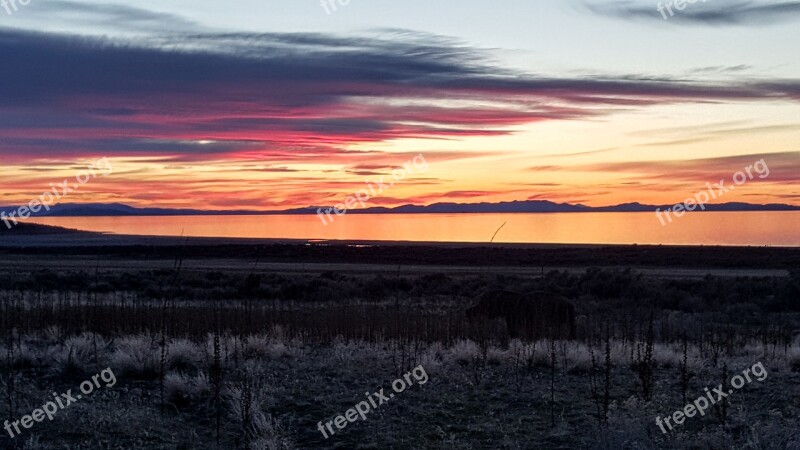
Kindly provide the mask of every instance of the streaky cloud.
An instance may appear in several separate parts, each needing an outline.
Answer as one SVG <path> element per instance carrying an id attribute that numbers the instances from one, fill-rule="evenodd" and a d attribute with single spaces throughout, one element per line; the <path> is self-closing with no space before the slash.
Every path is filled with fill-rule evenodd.
<path id="1" fill-rule="evenodd" d="M 793 21 L 800 19 L 800 2 L 796 1 L 773 2 L 751 1 L 724 2 L 712 0 L 706 2 L 699 0 L 694 3 L 688 3 L 684 10 L 678 11 L 674 9 L 674 1 L 672 8 L 674 13 L 667 22 L 656 8 L 656 2 L 647 2 L 622 0 L 603 3 L 589 3 L 585 1 L 582 5 L 584 10 L 605 16 L 628 20 L 640 20 L 671 25 L 730 26 L 736 25 L 753 26 L 760 26 Z M 670 0 L 663 0 L 661 4 L 667 4 Z M 721 68 L 726 71 L 732 68 Z"/>

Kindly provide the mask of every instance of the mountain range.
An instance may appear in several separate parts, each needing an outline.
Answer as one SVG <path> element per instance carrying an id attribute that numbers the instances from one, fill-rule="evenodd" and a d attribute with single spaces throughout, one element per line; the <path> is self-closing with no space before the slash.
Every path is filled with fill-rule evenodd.
<path id="1" fill-rule="evenodd" d="M 429 205 L 404 205 L 392 208 L 376 207 L 348 210 L 347 214 L 410 214 L 431 213 L 435 214 L 458 213 L 556 213 L 605 212 L 652 212 L 658 209 L 665 210 L 676 205 L 650 205 L 634 202 L 610 206 L 592 207 L 580 204 L 559 203 L 543 200 L 529 200 L 491 203 L 436 203 Z M 323 211 L 330 207 L 321 207 L 313 206 L 275 211 L 241 210 L 230 211 L 214 210 L 164 208 L 140 208 L 118 203 L 103 203 L 73 204 L 65 203 L 51 206 L 49 212 L 42 208 L 39 212 L 30 214 L 35 217 L 50 216 L 159 216 L 214 215 L 269 215 L 316 214 L 320 207 Z M 800 206 L 784 204 L 756 204 L 733 202 L 727 203 L 705 205 L 706 211 L 793 211 L 800 210 Z M 0 211 L 7 215 L 18 210 L 18 206 L 0 207 Z"/>

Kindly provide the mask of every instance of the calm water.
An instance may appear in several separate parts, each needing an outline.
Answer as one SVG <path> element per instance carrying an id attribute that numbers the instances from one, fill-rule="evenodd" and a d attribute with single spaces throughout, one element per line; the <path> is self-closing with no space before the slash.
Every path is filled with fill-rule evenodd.
<path id="1" fill-rule="evenodd" d="M 494 242 L 515 243 L 699 244 L 711 245 L 800 246 L 800 212 L 702 212 L 686 215 L 663 227 L 653 213 L 564 213 L 542 214 L 415 214 L 393 215 L 348 215 L 337 217 L 333 223 L 326 226 L 316 215 L 259 216 L 183 216 L 161 217 L 59 217 L 31 219 L 32 222 L 85 230 L 125 234 L 169 235 L 176 236 L 182 233 L 187 236 L 306 239 L 466 242 L 488 242 L 498 227 L 507 222 L 497 235 Z"/>

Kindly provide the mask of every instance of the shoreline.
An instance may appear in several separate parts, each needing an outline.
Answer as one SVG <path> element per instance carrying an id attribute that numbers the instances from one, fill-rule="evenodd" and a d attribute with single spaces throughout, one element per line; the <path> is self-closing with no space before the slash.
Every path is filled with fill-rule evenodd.
<path id="1" fill-rule="evenodd" d="M 310 239 L 189 236 L 141 235 L 105 233 L 63 228 L 63 233 L 53 232 L 45 233 L 0 235 L 0 248 L 27 247 L 45 245 L 82 247 L 99 245 L 108 246 L 145 245 L 170 246 L 239 245 L 310 245 L 324 247 L 346 246 L 351 247 L 445 247 L 531 249 L 566 249 L 632 248 L 655 249 L 773 249 L 800 250 L 800 246 L 763 245 L 675 244 L 641 244 L 595 243 L 514 243 L 492 242 L 448 241 L 361 240 Z"/>
<path id="2" fill-rule="evenodd" d="M 50 246 L 63 247 L 152 245 L 158 246 L 257 245 L 307 245 L 323 247 L 419 247 L 517 249 L 592 249 L 619 248 L 654 249 L 757 249 L 800 250 L 800 246 L 765 245 L 673 244 L 646 244 L 590 243 L 514 243 L 492 242 L 448 241 L 360 240 L 310 239 L 231 237 L 197 236 L 178 236 L 119 234 L 89 231 L 41 224 L 22 224 L 8 231 L 0 228 L 0 249 L 5 248 Z M 20 231 L 19 227 L 27 228 Z"/>

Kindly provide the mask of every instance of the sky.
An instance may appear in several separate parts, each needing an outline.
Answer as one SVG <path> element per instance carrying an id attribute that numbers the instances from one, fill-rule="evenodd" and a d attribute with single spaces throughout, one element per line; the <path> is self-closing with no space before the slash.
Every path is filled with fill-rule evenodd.
<path id="1" fill-rule="evenodd" d="M 114 167 L 111 175 L 95 178 L 68 195 L 70 203 L 124 203 L 132 206 L 270 210 L 332 205 L 399 168 L 421 154 L 426 163 L 371 200 L 369 206 L 541 200 L 600 206 L 631 202 L 672 205 L 762 159 L 770 171 L 726 194 L 724 201 L 800 204 L 800 1 L 701 0 L 678 7 L 673 1 L 474 0 L 450 1 L 284 0 L 91 2 L 74 0 L 0 0 L 0 205 L 24 204 L 103 157 Z"/>

